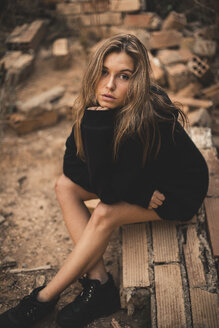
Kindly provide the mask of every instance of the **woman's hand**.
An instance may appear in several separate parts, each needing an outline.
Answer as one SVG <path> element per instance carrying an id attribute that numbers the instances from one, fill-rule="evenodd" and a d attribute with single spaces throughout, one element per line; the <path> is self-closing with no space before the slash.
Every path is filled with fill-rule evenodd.
<path id="1" fill-rule="evenodd" d="M 108 110 L 110 109 L 106 107 L 96 106 L 97 107 L 92 107 L 86 108 L 89 110 Z"/>
<path id="2" fill-rule="evenodd" d="M 164 200 L 165 200 L 165 196 L 157 190 L 155 190 L 150 201 L 148 208 L 149 209 L 157 208 L 158 206 L 162 205 Z"/>

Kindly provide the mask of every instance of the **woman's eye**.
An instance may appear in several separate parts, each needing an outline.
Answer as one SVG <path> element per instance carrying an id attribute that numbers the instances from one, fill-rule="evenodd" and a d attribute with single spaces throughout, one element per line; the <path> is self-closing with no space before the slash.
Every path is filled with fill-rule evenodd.
<path id="1" fill-rule="evenodd" d="M 106 70 L 102 70 L 102 76 L 103 76 L 107 75 L 107 71 Z"/>
<path id="2" fill-rule="evenodd" d="M 120 77 L 122 80 L 129 80 L 129 76 L 126 74 L 121 74 Z"/>

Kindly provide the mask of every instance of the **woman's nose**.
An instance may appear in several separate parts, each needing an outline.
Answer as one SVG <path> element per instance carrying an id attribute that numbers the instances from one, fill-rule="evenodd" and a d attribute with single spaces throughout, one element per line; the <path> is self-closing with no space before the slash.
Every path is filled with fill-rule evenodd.
<path id="1" fill-rule="evenodd" d="M 115 81 L 115 77 L 113 76 L 109 76 L 107 83 L 107 88 L 110 90 L 114 90 L 116 86 Z"/>

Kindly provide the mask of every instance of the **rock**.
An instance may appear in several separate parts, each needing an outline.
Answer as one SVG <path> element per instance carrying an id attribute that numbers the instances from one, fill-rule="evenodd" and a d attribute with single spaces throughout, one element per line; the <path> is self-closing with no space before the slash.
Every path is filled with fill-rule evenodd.
<path id="1" fill-rule="evenodd" d="M 41 111 L 52 109 L 52 106 L 48 108 L 48 104 L 50 104 L 61 97 L 62 97 L 65 91 L 65 88 L 61 86 L 56 86 L 36 96 L 35 96 L 24 102 L 18 102 L 17 101 L 16 106 L 19 112 L 25 114 L 32 114 L 37 113 L 37 114 Z"/>
<path id="2" fill-rule="evenodd" d="M 172 11 L 167 17 L 164 21 L 162 27 L 162 29 L 167 30 L 172 29 L 181 30 L 186 26 L 187 22 L 186 16 L 182 13 L 178 13 L 174 11 Z"/>
<path id="3" fill-rule="evenodd" d="M 62 69 L 66 68 L 70 66 L 70 58 L 71 58 L 69 50 L 68 39 L 64 38 L 60 38 L 62 39 L 56 39 L 58 40 L 54 41 L 52 50 L 53 52 L 54 61 L 54 65 L 55 69 Z"/>
<path id="4" fill-rule="evenodd" d="M 5 221 L 5 217 L 1 215 L 0 216 L 0 224 L 4 223 Z"/>
<path id="5" fill-rule="evenodd" d="M 205 108 L 201 108 L 199 109 L 188 113 L 188 119 L 191 126 L 196 126 L 209 127 L 209 129 L 212 125 L 212 121 L 211 117 L 208 112 Z"/>
<path id="6" fill-rule="evenodd" d="M 46 23 L 48 23 L 44 20 L 36 20 L 29 24 L 25 24 L 21 26 L 17 26 L 9 36 L 6 41 L 6 43 L 9 49 L 18 50 L 26 50 L 30 49 L 37 50 L 38 47 L 41 41 L 45 34 L 46 30 Z"/>
<path id="7" fill-rule="evenodd" d="M 217 44 L 215 41 L 211 40 L 207 40 L 200 38 L 196 38 L 193 47 L 193 51 L 196 55 L 201 56 L 207 57 L 211 57 L 215 56 L 216 52 Z"/>
<path id="8" fill-rule="evenodd" d="M 44 285 L 46 281 L 46 279 L 45 275 L 37 275 L 36 278 L 36 284 L 35 282 L 37 288 L 38 287 L 39 287 Z"/>
<path id="9" fill-rule="evenodd" d="M 14 258 L 10 257 L 11 256 L 6 256 L 0 264 L 0 268 L 3 269 L 11 267 L 15 267 L 17 264 L 17 263 Z"/>

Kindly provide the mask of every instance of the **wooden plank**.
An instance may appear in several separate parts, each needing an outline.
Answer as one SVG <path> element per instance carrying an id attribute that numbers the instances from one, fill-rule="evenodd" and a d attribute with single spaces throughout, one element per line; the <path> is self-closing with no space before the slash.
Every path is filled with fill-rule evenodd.
<path id="1" fill-rule="evenodd" d="M 206 161 L 208 166 L 209 172 L 209 174 L 219 174 L 219 162 L 217 156 L 217 151 L 215 147 L 213 147 L 209 149 L 200 149 L 200 150 Z"/>
<path id="2" fill-rule="evenodd" d="M 207 291 L 203 290 L 199 288 L 192 288 L 190 291 L 192 312 L 193 324 L 193 328 L 215 328 L 219 327 L 219 318 L 218 314 L 219 310 L 217 300 L 217 294 L 210 293 Z"/>
<path id="3" fill-rule="evenodd" d="M 179 251 L 177 237 L 176 224 L 175 222 L 159 221 L 154 221 L 152 224 L 153 247 L 154 253 L 154 261 L 157 262 L 162 262 L 179 261 Z"/>
<path id="4" fill-rule="evenodd" d="M 184 244 L 184 251 L 186 266 L 187 271 L 189 280 L 189 286 L 191 287 L 206 286 L 206 282 L 205 278 L 204 269 L 203 265 L 200 259 L 200 243 L 197 235 L 196 228 L 193 224 L 188 227 L 187 234 L 187 241 L 185 246 Z"/>
<path id="5" fill-rule="evenodd" d="M 219 255 L 219 222 L 218 218 L 219 212 L 219 198 L 205 198 L 204 202 L 206 211 L 208 227 L 209 231 L 210 237 L 213 253 L 213 255 L 218 257 Z"/>
<path id="6" fill-rule="evenodd" d="M 163 265 L 155 266 L 155 283 L 157 306 L 157 327 L 159 328 L 186 327 L 186 319 L 183 294 L 182 283 L 179 264 L 169 264 Z"/>
<path id="7" fill-rule="evenodd" d="M 122 253 L 123 275 L 123 288 L 132 287 L 145 287 L 150 285 L 148 269 L 148 252 L 146 230 L 146 223 L 141 223 L 137 224 L 124 225 L 122 228 Z"/>

